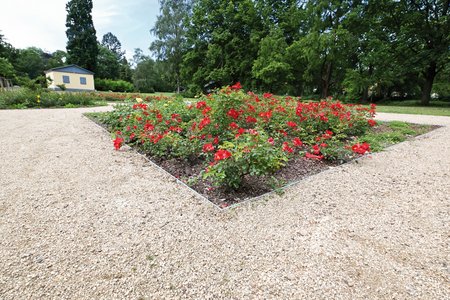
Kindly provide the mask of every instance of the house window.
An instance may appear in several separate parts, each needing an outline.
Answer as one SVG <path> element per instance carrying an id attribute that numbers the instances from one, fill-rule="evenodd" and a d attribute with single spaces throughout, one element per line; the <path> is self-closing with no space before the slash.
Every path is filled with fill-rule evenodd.
<path id="1" fill-rule="evenodd" d="M 80 84 L 82 85 L 86 85 L 86 78 L 84 77 L 80 77 Z"/>
<path id="2" fill-rule="evenodd" d="M 70 82 L 70 77 L 65 75 L 63 75 L 63 83 L 66 84 L 66 83 L 69 84 Z"/>

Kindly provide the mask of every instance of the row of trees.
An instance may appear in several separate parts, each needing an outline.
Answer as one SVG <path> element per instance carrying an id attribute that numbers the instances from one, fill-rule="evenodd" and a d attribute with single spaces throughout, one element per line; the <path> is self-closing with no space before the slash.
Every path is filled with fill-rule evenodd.
<path id="1" fill-rule="evenodd" d="M 132 81 L 136 89 L 142 92 L 183 90 L 191 95 L 201 92 L 206 83 L 218 86 L 241 82 L 246 88 L 296 95 L 344 95 L 353 100 L 375 100 L 396 95 L 420 96 L 424 104 L 429 103 L 432 90 L 450 95 L 450 35 L 449 0 L 382 0 L 378 1 L 360 0 L 184 0 L 160 0 L 160 14 L 151 32 L 157 39 L 149 46 L 156 60 L 144 54 L 142 50 L 136 48 L 132 61 L 128 62 L 117 37 L 109 32 L 98 42 L 92 19 L 92 0 L 71 0 L 66 4 L 67 52 L 59 50 L 49 54 L 37 48 L 15 49 L 0 35 L 0 76 L 11 78 L 36 78 L 43 74 L 43 70 L 64 64 L 76 64 L 95 72 L 97 78 Z"/>
<path id="2" fill-rule="evenodd" d="M 240 81 L 248 88 L 300 95 L 319 94 L 322 98 L 331 95 L 343 95 L 365 101 L 371 98 L 386 98 L 394 94 L 420 96 L 423 104 L 428 104 L 433 86 L 443 85 L 448 89 L 450 72 L 450 19 L 448 15 L 449 0 L 382 0 L 378 1 L 360 0 L 234 0 L 160 0 L 161 13 L 152 31 L 158 39 L 151 46 L 158 59 L 165 62 L 170 70 L 173 84 L 179 89 L 183 86 L 196 93 L 207 83 L 213 80 L 218 86 Z"/>
<path id="3" fill-rule="evenodd" d="M 36 47 L 30 47 L 23 49 L 17 49 L 7 42 L 3 35 L 0 34 L 0 76 L 12 79 L 16 84 L 22 84 L 30 80 L 45 83 L 44 71 L 55 67 L 59 67 L 68 64 L 78 64 L 83 61 L 73 59 L 74 57 L 69 58 L 69 54 L 63 50 L 59 50 L 52 52 L 48 52 Z M 131 81 L 132 77 L 132 73 L 131 66 L 126 59 L 124 55 L 125 53 L 120 50 L 120 43 L 113 34 L 108 33 L 103 36 L 102 42 L 97 44 L 98 50 L 96 58 L 97 66 L 94 70 L 97 78 L 106 78 L 119 80 Z M 93 69 L 85 64 L 81 63 L 84 68 Z"/>

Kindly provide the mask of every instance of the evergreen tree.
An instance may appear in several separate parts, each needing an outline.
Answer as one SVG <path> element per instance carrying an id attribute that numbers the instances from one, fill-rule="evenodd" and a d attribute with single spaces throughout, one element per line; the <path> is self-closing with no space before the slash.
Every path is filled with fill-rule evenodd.
<path id="1" fill-rule="evenodd" d="M 96 31 L 93 23 L 91 14 L 93 6 L 92 0 L 70 0 L 66 5 L 67 16 L 66 21 L 66 26 L 67 28 L 66 33 L 68 40 L 66 48 L 67 50 L 69 63 L 76 64 L 91 71 L 95 72 L 97 65 L 97 56 L 99 51 L 96 36 Z"/>

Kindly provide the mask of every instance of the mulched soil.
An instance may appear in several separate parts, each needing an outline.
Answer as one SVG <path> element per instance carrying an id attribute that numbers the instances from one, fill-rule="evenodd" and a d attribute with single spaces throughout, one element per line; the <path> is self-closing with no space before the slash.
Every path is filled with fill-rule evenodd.
<path id="1" fill-rule="evenodd" d="M 198 160 L 189 160 L 173 159 L 165 160 L 152 157 L 147 157 L 152 161 L 205 197 L 215 204 L 221 207 L 226 207 L 230 205 L 244 201 L 250 198 L 256 197 L 282 187 L 289 183 L 298 181 L 302 179 L 325 170 L 332 166 L 338 165 L 337 163 L 320 161 L 307 159 L 303 157 L 296 157 L 290 160 L 286 166 L 270 176 L 264 176 L 260 177 L 254 176 L 245 176 L 242 187 L 238 190 L 229 189 L 222 187 L 214 187 L 210 181 L 201 179 L 200 172 L 206 169 L 205 162 Z"/>

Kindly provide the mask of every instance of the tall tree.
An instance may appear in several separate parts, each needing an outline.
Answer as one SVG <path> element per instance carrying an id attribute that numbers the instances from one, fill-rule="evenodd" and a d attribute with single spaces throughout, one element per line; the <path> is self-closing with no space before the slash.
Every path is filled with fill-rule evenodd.
<path id="1" fill-rule="evenodd" d="M 419 75 L 422 80 L 421 85 L 422 94 L 420 102 L 424 105 L 428 105 L 430 101 L 433 84 L 437 74 L 443 70 L 450 62 L 449 54 L 450 42 L 450 31 L 449 0 L 403 0 L 398 3 L 396 17 L 400 22 L 398 36 L 398 49 L 403 55 L 404 60 L 403 64 L 414 70 L 417 70 Z"/>
<path id="2" fill-rule="evenodd" d="M 46 68 L 44 57 L 44 53 L 42 49 L 34 47 L 30 47 L 28 48 L 19 50 L 19 55 L 15 64 L 16 69 L 20 75 L 26 76 L 32 79 L 34 79 L 39 76 L 43 75 L 43 73 Z"/>
<path id="3" fill-rule="evenodd" d="M 104 35 L 103 34 L 101 45 L 107 48 L 111 51 L 116 55 L 118 60 L 122 59 L 125 53 L 121 48 L 122 45 L 116 36 L 110 32 L 109 32 Z"/>
<path id="4" fill-rule="evenodd" d="M 258 58 L 254 61 L 253 68 L 253 76 L 262 83 L 261 86 L 265 91 L 269 91 L 277 93 L 284 93 L 288 92 L 288 81 L 290 81 L 292 77 L 291 68 L 290 64 L 286 60 L 286 52 L 287 44 L 281 30 L 274 29 L 271 33 L 260 42 L 260 48 L 258 54 Z"/>
<path id="5" fill-rule="evenodd" d="M 117 57 L 115 53 L 103 45 L 99 45 L 99 53 L 97 59 L 98 63 L 96 73 L 96 77 L 106 79 L 115 79 L 113 80 L 119 79 L 120 71 L 120 62 Z"/>
<path id="6" fill-rule="evenodd" d="M 50 58 L 49 58 L 47 62 L 46 67 L 48 69 L 61 66 L 65 64 L 67 61 L 67 53 L 64 51 L 60 50 L 56 50 L 56 51 L 52 53 Z"/>
<path id="7" fill-rule="evenodd" d="M 154 51 L 158 60 L 165 61 L 170 68 L 174 75 L 178 94 L 181 88 L 181 65 L 183 60 L 183 56 L 187 49 L 187 33 L 188 19 L 191 9 L 191 0 L 160 0 L 160 14 L 151 32 L 156 36 L 157 40 L 152 43 L 150 47 L 150 50 Z"/>
<path id="8" fill-rule="evenodd" d="M 92 0 L 70 0 L 66 5 L 67 16 L 66 21 L 66 26 L 67 28 L 66 33 L 68 40 L 66 48 L 68 55 L 68 62 L 78 65 L 94 72 L 96 71 L 97 63 L 97 56 L 99 51 L 96 36 L 96 30 L 95 30 L 91 15 L 93 6 Z"/>
<path id="9" fill-rule="evenodd" d="M 149 57 L 144 54 L 143 50 L 139 48 L 135 48 L 131 63 L 133 67 L 135 67 L 142 61 L 149 58 Z"/>
<path id="10" fill-rule="evenodd" d="M 252 0 L 239 0 L 235 1 L 221 0 L 217 1 L 209 0 L 197 0 L 195 4 L 189 32 L 189 39 L 192 46 L 184 58 L 183 71 L 186 78 L 191 78 L 197 89 L 210 81 L 215 81 L 217 85 L 223 85 L 232 84 L 239 81 L 248 87 L 252 85 L 252 70 L 253 62 L 257 56 L 260 41 L 264 34 L 262 23 Z"/>
<path id="11" fill-rule="evenodd" d="M 15 63 L 13 62 L 17 59 L 18 53 L 18 49 L 15 49 L 11 44 L 7 42 L 7 40 L 4 35 L 0 33 L 0 57 L 2 57 L 8 59 L 10 63 Z"/>

